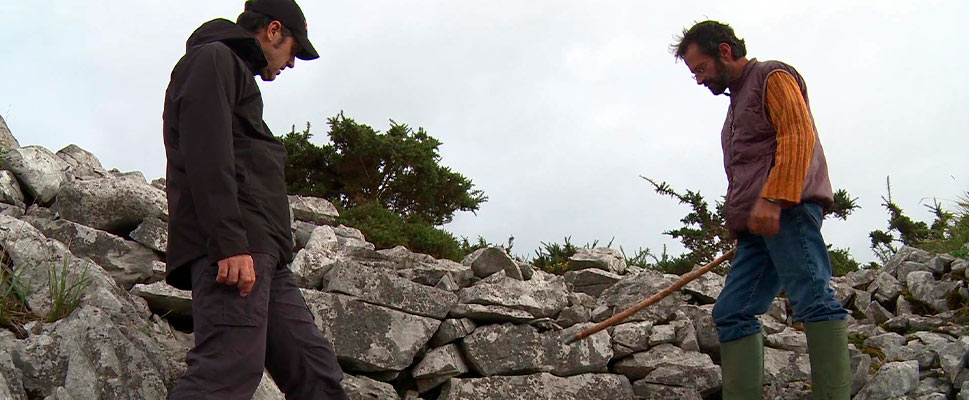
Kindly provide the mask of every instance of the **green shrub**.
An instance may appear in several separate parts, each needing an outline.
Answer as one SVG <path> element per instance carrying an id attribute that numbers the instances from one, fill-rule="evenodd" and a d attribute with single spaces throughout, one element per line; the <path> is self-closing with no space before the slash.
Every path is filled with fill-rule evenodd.
<path id="1" fill-rule="evenodd" d="M 558 274 L 563 274 L 569 270 L 568 263 L 568 259 L 576 253 L 579 248 L 572 244 L 569 237 L 564 237 L 564 244 L 552 242 L 541 242 L 541 247 L 535 251 L 537 256 L 530 262 L 537 268 L 549 273 Z"/>
<path id="2" fill-rule="evenodd" d="M 377 249 L 384 249 L 402 245 L 415 252 L 428 254 L 436 258 L 441 258 L 459 261 L 464 255 L 460 245 L 454 236 L 450 233 L 420 221 L 409 221 L 376 203 L 369 203 L 342 211 L 339 219 L 340 223 L 359 229 L 369 242 L 373 243 Z"/>
<path id="3" fill-rule="evenodd" d="M 931 225 L 922 221 L 914 221 L 893 201 L 890 180 L 887 180 L 887 195 L 883 197 L 883 205 L 889 213 L 888 226 L 887 230 L 875 230 L 869 233 L 872 250 L 884 265 L 897 251 L 901 245 L 911 246 L 935 253 L 947 253 L 957 257 L 965 257 L 969 254 L 969 250 L 966 246 L 969 241 L 969 192 L 967 192 L 956 201 L 956 211 L 950 211 L 943 208 L 941 203 L 934 199 L 932 204 L 925 205 L 935 217 Z"/>
<path id="4" fill-rule="evenodd" d="M 844 248 L 833 248 L 828 244 L 828 253 L 833 276 L 843 276 L 851 272 L 858 271 L 861 266 L 849 253 L 850 249 Z"/>

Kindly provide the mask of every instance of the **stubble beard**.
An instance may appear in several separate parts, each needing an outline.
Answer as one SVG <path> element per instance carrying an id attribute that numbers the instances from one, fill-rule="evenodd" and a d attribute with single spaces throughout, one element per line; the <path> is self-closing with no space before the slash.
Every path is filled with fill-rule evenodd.
<path id="1" fill-rule="evenodd" d="M 724 93 L 728 87 L 730 80 L 730 72 L 728 68 L 721 59 L 717 58 L 715 61 L 716 67 L 719 74 L 716 81 L 706 84 L 709 90 L 715 95 L 720 95 Z"/>

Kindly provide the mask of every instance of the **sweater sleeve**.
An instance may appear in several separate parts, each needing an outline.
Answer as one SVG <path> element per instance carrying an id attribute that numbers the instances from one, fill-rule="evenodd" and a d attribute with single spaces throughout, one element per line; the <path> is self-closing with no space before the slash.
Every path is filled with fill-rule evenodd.
<path id="1" fill-rule="evenodd" d="M 815 142 L 815 135 L 812 121 L 799 87 L 793 76 L 784 71 L 770 73 L 766 85 L 766 107 L 770 121 L 777 133 L 777 145 L 774 165 L 769 174 L 761 193 L 762 198 L 776 199 L 796 204 L 800 202 L 805 178 L 813 153 Z"/>

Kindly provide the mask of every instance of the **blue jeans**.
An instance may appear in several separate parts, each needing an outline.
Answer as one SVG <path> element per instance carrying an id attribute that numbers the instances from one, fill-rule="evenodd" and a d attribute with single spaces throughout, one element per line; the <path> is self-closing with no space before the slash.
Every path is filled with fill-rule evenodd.
<path id="1" fill-rule="evenodd" d="M 826 246 L 820 231 L 823 218 L 823 209 L 818 203 L 808 202 L 781 210 L 779 234 L 771 237 L 742 232 L 737 239 L 737 251 L 726 279 L 725 287 L 720 294 L 713 311 L 713 317 L 717 327 L 720 342 L 728 342 L 761 332 L 761 324 L 756 317 L 768 310 L 774 298 L 784 289 L 794 311 L 794 321 L 809 322 L 846 319 L 847 312 L 834 297 L 834 292 L 829 283 L 832 274 Z"/>

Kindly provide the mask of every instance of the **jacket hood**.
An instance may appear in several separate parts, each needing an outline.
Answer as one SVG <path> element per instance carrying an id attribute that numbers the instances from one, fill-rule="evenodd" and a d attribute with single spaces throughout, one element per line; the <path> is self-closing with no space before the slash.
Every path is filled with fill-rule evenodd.
<path id="1" fill-rule="evenodd" d="M 267 65 L 267 61 L 259 43 L 251 33 L 229 20 L 219 18 L 204 23 L 192 33 L 186 43 L 186 53 L 194 47 L 215 42 L 221 42 L 231 49 L 235 54 L 245 62 L 254 74 Z"/>

